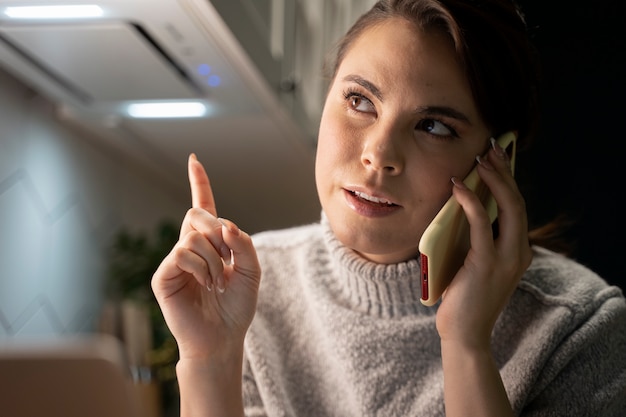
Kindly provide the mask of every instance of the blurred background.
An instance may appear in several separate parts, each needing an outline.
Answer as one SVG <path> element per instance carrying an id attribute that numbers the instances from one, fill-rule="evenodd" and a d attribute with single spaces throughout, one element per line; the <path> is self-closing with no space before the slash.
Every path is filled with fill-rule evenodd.
<path id="1" fill-rule="evenodd" d="M 42 17 L 20 18 L 15 6 L 27 5 L 27 1 L 0 0 L 0 342 L 27 337 L 54 337 L 101 331 L 108 332 L 123 340 L 137 379 L 169 379 L 175 349 L 161 325 L 149 291 L 150 274 L 175 240 L 179 223 L 190 204 L 186 172 L 187 155 L 194 151 L 209 171 L 220 215 L 233 220 L 250 233 L 316 221 L 320 213 L 312 174 L 317 130 L 327 83 L 322 70 L 328 51 L 356 17 L 375 2 L 368 0 L 102 0 L 90 2 L 48 0 L 45 5 L 91 3 L 100 7 L 89 17 L 51 19 L 50 9 Z M 539 224 L 565 213 L 572 224 L 564 236 L 576 248 L 571 255 L 616 285 L 626 286 L 618 263 L 624 248 L 624 194 L 622 185 L 624 101 L 626 94 L 626 12 L 624 2 L 606 0 L 555 2 L 520 0 L 544 66 L 542 129 L 535 148 L 519 155 L 518 167 L 534 223 Z M 195 103 L 198 114 L 177 119 L 134 114 L 132 105 L 167 101 Z M 155 377 L 154 368 L 161 365 L 164 373 Z"/>

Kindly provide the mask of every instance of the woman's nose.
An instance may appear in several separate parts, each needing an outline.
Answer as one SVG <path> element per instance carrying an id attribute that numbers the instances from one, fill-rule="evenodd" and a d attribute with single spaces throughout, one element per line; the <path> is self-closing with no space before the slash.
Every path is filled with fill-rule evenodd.
<path id="1" fill-rule="evenodd" d="M 400 148 L 398 138 L 394 137 L 394 133 L 388 130 L 378 129 L 369 132 L 363 145 L 361 160 L 362 164 L 368 169 L 383 172 L 390 175 L 397 175 L 402 172 L 404 165 L 404 155 Z"/>

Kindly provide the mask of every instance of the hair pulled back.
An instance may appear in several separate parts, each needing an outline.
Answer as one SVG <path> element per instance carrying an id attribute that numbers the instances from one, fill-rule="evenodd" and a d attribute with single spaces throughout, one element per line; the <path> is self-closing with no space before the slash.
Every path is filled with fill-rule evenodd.
<path id="1" fill-rule="evenodd" d="M 381 0 L 359 18 L 337 45 L 335 60 L 331 68 L 332 78 L 354 42 L 364 31 L 390 18 L 404 18 L 423 30 L 439 30 L 448 35 L 454 46 L 458 61 L 467 75 L 477 107 L 486 124 L 490 127 L 494 137 L 513 129 L 519 133 L 519 145 L 523 145 L 534 135 L 538 124 L 538 100 L 537 96 L 538 70 L 536 54 L 529 41 L 525 21 L 517 6 L 511 0 Z"/>

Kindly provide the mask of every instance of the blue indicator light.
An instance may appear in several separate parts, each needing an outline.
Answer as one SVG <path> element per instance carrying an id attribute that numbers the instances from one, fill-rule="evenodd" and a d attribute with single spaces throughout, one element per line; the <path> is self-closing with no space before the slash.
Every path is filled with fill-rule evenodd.
<path id="1" fill-rule="evenodd" d="M 220 85 L 221 83 L 221 79 L 219 76 L 215 75 L 212 75 L 208 77 L 207 84 L 212 87 L 216 87 Z"/>
<path id="2" fill-rule="evenodd" d="M 211 67 L 209 65 L 205 64 L 202 64 L 198 66 L 198 73 L 203 76 L 205 76 L 209 75 L 211 71 Z"/>

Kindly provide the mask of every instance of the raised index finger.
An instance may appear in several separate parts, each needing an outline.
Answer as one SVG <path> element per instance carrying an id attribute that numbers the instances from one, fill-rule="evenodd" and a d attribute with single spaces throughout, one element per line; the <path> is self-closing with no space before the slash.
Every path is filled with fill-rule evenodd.
<path id="1" fill-rule="evenodd" d="M 217 217 L 216 207 L 209 179 L 203 166 L 198 160 L 195 154 L 192 153 L 189 157 L 188 164 L 188 173 L 192 199 L 192 207 L 197 208 L 201 208 L 206 210 L 213 215 Z"/>

